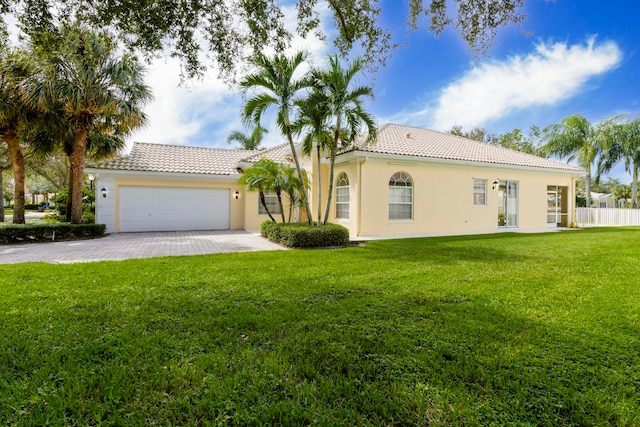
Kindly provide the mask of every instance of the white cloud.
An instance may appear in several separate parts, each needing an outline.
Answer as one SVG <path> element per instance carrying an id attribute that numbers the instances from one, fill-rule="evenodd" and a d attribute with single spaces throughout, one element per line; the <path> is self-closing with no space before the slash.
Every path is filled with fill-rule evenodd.
<path id="1" fill-rule="evenodd" d="M 446 130 L 457 124 L 464 127 L 481 126 L 487 122 L 501 118 L 514 111 L 542 105 L 551 105 L 575 95 L 583 88 L 588 79 L 606 72 L 616 67 L 622 59 L 622 52 L 613 41 L 597 44 L 593 37 L 588 39 L 585 45 L 575 45 L 569 46 L 565 43 L 538 44 L 534 52 L 525 56 L 515 56 L 502 61 L 491 61 L 469 71 L 459 79 L 450 84 L 442 90 L 434 107 L 427 107 L 422 110 L 409 115 L 409 120 L 422 119 L 431 122 L 431 128 Z"/>
<path id="2" fill-rule="evenodd" d="M 188 145 L 226 146 L 226 137 L 233 129 L 242 130 L 243 126 L 240 120 L 240 116 L 243 100 L 238 90 L 230 87 L 217 76 L 217 69 L 211 69 L 203 79 L 190 81 L 180 87 L 180 66 L 178 60 L 162 58 L 154 61 L 148 69 L 147 84 L 151 86 L 155 99 L 144 109 L 149 118 L 149 123 L 147 127 L 136 132 L 129 137 L 129 145 L 134 141 Z M 296 36 L 292 42 L 292 48 L 286 53 L 290 54 L 299 49 L 307 49 L 315 60 L 324 56 L 328 45 L 311 34 L 306 40 Z M 270 130 L 265 137 L 264 146 L 272 146 L 282 142 L 278 131 L 270 117 L 265 117 L 262 125 Z M 283 7 L 287 23 L 288 30 L 295 32 L 295 7 Z M 322 22 L 326 22 L 327 8 L 319 10 Z"/>

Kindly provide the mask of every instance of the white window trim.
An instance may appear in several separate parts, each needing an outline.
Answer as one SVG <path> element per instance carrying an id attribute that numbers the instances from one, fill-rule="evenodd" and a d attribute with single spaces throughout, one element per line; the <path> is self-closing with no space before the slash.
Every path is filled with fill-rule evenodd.
<path id="1" fill-rule="evenodd" d="M 394 173 L 393 173 L 389 179 L 389 182 L 396 174 L 402 174 L 407 177 L 411 185 L 409 186 L 398 186 L 390 185 L 390 181 L 388 184 L 388 196 L 391 188 L 409 188 L 410 190 L 411 202 L 393 202 L 393 203 L 388 200 L 388 220 L 394 222 L 403 221 L 407 221 L 411 222 L 414 221 L 414 184 L 412 176 L 405 172 L 399 171 Z M 390 218 L 390 209 L 392 205 L 410 205 L 410 218 Z"/>
<path id="2" fill-rule="evenodd" d="M 348 176 L 343 171 L 338 177 L 336 183 L 335 214 L 335 218 L 339 220 L 349 220 L 350 214 L 350 189 Z M 347 202 L 338 202 L 338 190 L 345 189 L 347 190 Z M 338 216 L 338 211 L 339 213 L 338 206 L 347 206 L 346 213 L 347 217 Z M 346 185 L 336 185 L 343 180 L 343 175 L 346 180 Z"/>
<path id="3" fill-rule="evenodd" d="M 277 201 L 277 195 L 274 193 L 268 192 L 264 192 L 265 200 L 269 206 L 269 200 L 267 200 L 272 198 L 275 202 L 274 210 L 270 210 L 271 215 L 279 215 L 281 214 L 279 205 Z M 266 211 L 262 212 L 260 211 L 265 208 L 264 207 L 260 199 L 260 196 L 258 196 L 258 215 L 268 215 Z"/>
<path id="4" fill-rule="evenodd" d="M 485 179 L 475 179 L 474 177 L 473 182 L 473 186 L 472 203 L 474 207 L 486 207 L 487 205 L 487 194 L 488 196 L 487 187 L 487 180 Z M 484 191 L 482 192 L 477 192 L 476 189 L 476 185 L 475 187 L 476 182 L 482 182 L 484 185 Z M 480 204 L 476 202 L 476 194 L 484 194 L 484 203 Z"/>

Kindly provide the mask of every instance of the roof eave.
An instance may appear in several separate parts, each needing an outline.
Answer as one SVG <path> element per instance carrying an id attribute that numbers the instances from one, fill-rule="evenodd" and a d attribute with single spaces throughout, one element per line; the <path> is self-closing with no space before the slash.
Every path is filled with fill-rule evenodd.
<path id="1" fill-rule="evenodd" d="M 85 172 L 98 174 L 111 175 L 116 175 L 119 177 L 139 177 L 141 178 L 154 176 L 157 177 L 169 178 L 196 179 L 200 180 L 207 179 L 213 179 L 216 181 L 222 181 L 235 182 L 241 177 L 241 173 L 220 174 L 198 173 L 173 172 L 151 171 L 142 171 L 119 169 L 110 169 L 90 168 L 85 168 Z"/>
<path id="2" fill-rule="evenodd" d="M 338 155 L 347 160 L 350 156 L 357 157 L 366 157 L 382 159 L 391 159 L 397 161 L 431 163 L 436 163 L 458 165 L 465 165 L 483 167 L 487 167 L 523 170 L 540 171 L 551 171 L 562 174 L 578 176 L 584 175 L 585 171 L 581 168 L 571 169 L 549 168 L 545 167 L 527 166 L 499 163 L 450 159 L 416 156 L 393 154 L 380 153 L 357 150 L 352 150 Z"/>

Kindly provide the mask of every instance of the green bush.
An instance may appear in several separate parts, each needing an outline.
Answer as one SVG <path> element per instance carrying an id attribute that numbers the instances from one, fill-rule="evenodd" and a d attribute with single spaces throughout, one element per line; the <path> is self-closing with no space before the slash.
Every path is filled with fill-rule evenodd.
<path id="1" fill-rule="evenodd" d="M 266 221 L 261 226 L 261 234 L 265 237 L 270 240 L 288 247 L 297 248 L 329 247 L 338 246 L 346 246 L 349 242 L 349 232 L 345 227 L 335 224 L 326 224 L 321 226 L 311 225 L 304 223 L 276 223 L 272 221 Z"/>
<path id="2" fill-rule="evenodd" d="M 79 224 L 57 223 L 55 224 L 8 224 L 0 227 L 0 244 L 13 243 L 35 242 L 61 240 L 85 239 L 99 237 L 105 235 L 106 226 L 103 224 Z"/>
<path id="3" fill-rule="evenodd" d="M 67 208 L 68 188 L 66 188 L 61 191 L 54 197 L 50 200 L 55 203 L 55 207 L 57 211 L 60 215 L 65 216 Z M 91 209 L 91 213 L 95 213 L 95 193 L 87 188 L 83 188 L 83 197 L 82 201 L 83 207 L 83 212 L 86 212 L 87 209 Z M 86 206 L 93 206 L 89 208 Z"/>
<path id="4" fill-rule="evenodd" d="M 95 222 L 95 214 L 91 212 L 84 212 L 82 216 L 82 223 L 85 224 L 94 224 Z"/>

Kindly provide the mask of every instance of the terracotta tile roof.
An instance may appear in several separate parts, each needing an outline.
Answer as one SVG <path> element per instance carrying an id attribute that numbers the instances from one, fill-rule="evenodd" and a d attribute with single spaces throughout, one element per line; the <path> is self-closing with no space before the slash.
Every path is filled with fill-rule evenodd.
<path id="1" fill-rule="evenodd" d="M 378 128 L 378 140 L 368 144 L 362 140 L 349 150 L 344 152 L 358 151 L 405 156 L 420 157 L 445 160 L 526 167 L 570 171 L 581 173 L 583 169 L 556 161 L 469 139 L 445 133 L 422 128 L 393 124 L 386 124 Z"/>
<path id="2" fill-rule="evenodd" d="M 264 150 L 258 151 L 248 157 L 243 158 L 242 161 L 249 163 L 253 163 L 263 158 L 267 158 L 276 162 L 281 163 L 286 162 L 291 155 L 291 151 L 289 143 L 285 143 Z"/>
<path id="3" fill-rule="evenodd" d="M 135 142 L 129 155 L 119 157 L 95 163 L 89 166 L 98 169 L 156 172 L 167 172 L 197 174 L 228 175 L 237 174 L 237 164 L 248 156 L 250 157 L 262 152 L 255 150 L 247 150 L 212 148 Z"/>

